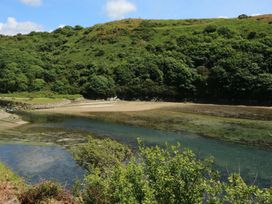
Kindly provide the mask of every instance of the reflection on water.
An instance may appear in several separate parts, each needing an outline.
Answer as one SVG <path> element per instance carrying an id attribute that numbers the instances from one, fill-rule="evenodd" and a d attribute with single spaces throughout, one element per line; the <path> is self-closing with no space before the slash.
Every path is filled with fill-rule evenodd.
<path id="1" fill-rule="evenodd" d="M 79 167 L 73 159 L 71 155 L 65 150 L 59 147 L 55 146 L 38 146 L 18 144 L 0 144 L 0 161 L 4 163 L 20 176 L 24 177 L 27 182 L 32 183 L 37 183 L 45 179 L 57 181 L 66 186 L 70 188 L 76 179 L 82 179 L 84 173 L 83 169 Z"/>

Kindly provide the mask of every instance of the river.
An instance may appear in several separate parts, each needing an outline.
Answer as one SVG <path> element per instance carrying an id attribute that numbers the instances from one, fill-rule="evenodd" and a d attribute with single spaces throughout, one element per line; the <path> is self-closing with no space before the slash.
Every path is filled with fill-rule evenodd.
<path id="1" fill-rule="evenodd" d="M 200 158 L 204 158 L 208 156 L 213 156 L 215 161 L 215 165 L 221 172 L 224 180 L 230 173 L 240 173 L 247 183 L 253 183 L 262 187 L 270 187 L 272 183 L 272 151 L 267 149 L 263 149 L 255 147 L 224 142 L 182 132 L 172 132 L 160 131 L 151 129 L 111 123 L 80 117 L 74 117 L 59 115 L 25 114 L 24 118 L 32 123 L 23 128 L 34 132 L 38 130 L 44 132 L 62 132 L 80 134 L 79 132 L 89 133 L 99 137 L 108 137 L 136 148 L 137 144 L 137 138 L 141 138 L 145 145 L 158 145 L 162 146 L 166 143 L 171 144 L 181 143 L 183 147 L 187 147 L 193 150 Z M 52 165 L 53 168 L 45 168 L 40 175 L 36 172 L 33 182 L 37 182 L 37 178 L 52 179 L 60 180 L 62 183 L 66 182 L 71 183 L 75 177 L 82 177 L 83 172 L 74 162 L 68 152 L 61 148 L 56 146 L 54 147 L 40 146 L 38 152 L 45 151 L 36 157 L 45 159 L 45 165 L 49 157 L 52 161 L 52 155 L 46 153 L 46 148 L 53 148 L 52 154 L 56 155 L 60 154 L 61 159 L 56 159 L 56 166 Z M 0 145 L 0 160 L 9 165 L 17 174 L 25 176 L 22 172 L 30 165 L 23 165 L 18 167 L 18 163 L 23 163 L 27 164 L 34 157 L 30 156 L 19 156 L 25 154 L 30 155 L 36 151 L 37 146 L 33 145 L 22 145 L 16 144 L 20 146 L 14 146 Z M 67 176 L 62 179 L 52 174 L 52 170 L 56 172 L 61 172 L 61 169 L 69 169 L 70 168 L 71 172 L 66 172 Z M 7 154 L 7 151 L 11 151 L 11 149 L 15 149 L 12 154 Z M 14 154 L 18 154 L 16 162 L 14 162 Z M 9 148 L 10 150 L 4 150 Z M 5 159 L 3 160 L 3 154 Z"/>

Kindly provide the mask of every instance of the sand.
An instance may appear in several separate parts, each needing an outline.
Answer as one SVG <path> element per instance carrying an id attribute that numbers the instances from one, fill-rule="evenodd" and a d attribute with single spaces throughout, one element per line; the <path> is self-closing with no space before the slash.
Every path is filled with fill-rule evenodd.
<path id="1" fill-rule="evenodd" d="M 271 119 L 272 109 L 271 107 L 255 106 L 231 105 L 200 104 L 192 103 L 170 102 L 154 102 L 132 101 L 105 101 L 85 100 L 80 101 L 58 107 L 48 109 L 44 109 L 34 110 L 35 112 L 46 113 L 56 113 L 73 115 L 82 116 L 88 116 L 92 113 L 96 112 L 138 112 L 152 110 L 157 109 L 180 110 L 186 112 L 197 114 L 213 115 L 217 116 L 228 117 L 242 118 L 251 119 Z"/>
<path id="2" fill-rule="evenodd" d="M 0 131 L 13 128 L 27 123 L 28 122 L 24 121 L 18 116 L 17 115 L 8 113 L 1 109 L 0 110 Z"/>
<path id="3" fill-rule="evenodd" d="M 61 107 L 57 107 L 49 109 L 45 109 L 35 110 L 35 112 L 55 113 L 83 115 L 94 112 L 122 112 L 141 111 L 145 111 L 149 110 L 162 108 L 169 107 L 180 104 L 181 106 L 181 103 L 158 102 L 149 102 L 127 101 L 101 101 L 85 100 L 80 102 L 67 105 Z"/>

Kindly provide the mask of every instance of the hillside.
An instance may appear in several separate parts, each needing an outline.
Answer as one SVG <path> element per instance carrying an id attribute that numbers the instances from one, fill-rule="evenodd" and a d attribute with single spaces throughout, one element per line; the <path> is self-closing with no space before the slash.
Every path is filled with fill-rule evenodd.
<path id="1" fill-rule="evenodd" d="M 148 99 L 157 98 L 167 100 L 202 100 L 238 102 L 271 103 L 272 99 L 272 14 L 254 17 L 242 17 L 234 19 L 200 19 L 178 20 L 153 20 L 129 19 L 97 25 L 89 28 L 84 28 L 80 26 L 59 28 L 51 33 L 32 33 L 28 35 L 0 36 L 0 93 L 21 92 L 51 91 L 63 94 L 81 94 L 90 98 L 104 98 L 114 96 L 125 99 Z"/>

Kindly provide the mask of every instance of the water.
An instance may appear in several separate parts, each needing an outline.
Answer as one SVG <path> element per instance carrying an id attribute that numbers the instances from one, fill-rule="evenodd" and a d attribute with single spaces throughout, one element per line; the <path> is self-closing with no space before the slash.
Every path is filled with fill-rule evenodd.
<path id="1" fill-rule="evenodd" d="M 233 144 L 206 138 L 196 135 L 191 135 L 184 133 L 180 133 L 161 131 L 151 129 L 136 127 L 126 125 L 112 124 L 100 121 L 96 121 L 82 118 L 67 118 L 62 121 L 57 123 L 47 123 L 46 128 L 64 128 L 70 130 L 75 130 L 88 131 L 93 133 L 111 138 L 130 145 L 135 146 L 137 138 L 141 138 L 144 143 L 148 145 L 164 145 L 165 143 L 174 144 L 181 143 L 182 145 L 191 149 L 201 157 L 212 156 L 214 157 L 216 165 L 219 167 L 223 174 L 227 174 L 233 172 L 241 173 L 249 183 L 258 182 L 256 183 L 262 186 L 271 186 L 272 182 L 272 151 L 264 150 L 257 148 L 243 145 Z"/>
<path id="2" fill-rule="evenodd" d="M 29 128 L 38 128 L 43 131 L 64 130 L 68 132 L 79 131 L 88 132 L 103 137 L 108 137 L 130 145 L 135 148 L 137 138 L 141 138 L 144 143 L 148 145 L 164 145 L 165 143 L 174 144 L 180 143 L 184 146 L 190 148 L 202 158 L 212 155 L 214 157 L 217 168 L 226 176 L 232 172 L 240 173 L 247 182 L 256 184 L 263 187 L 269 187 L 272 183 L 272 151 L 243 145 L 228 143 L 199 136 L 180 132 L 171 132 L 161 131 L 145 128 L 116 124 L 79 117 L 72 117 L 56 115 L 52 116 L 40 115 L 31 115 L 25 115 L 27 120 L 37 122 L 29 126 Z"/>
<path id="3" fill-rule="evenodd" d="M 34 145 L 14 144 L 0 144 L 0 161 L 9 167 L 20 176 L 25 178 L 26 182 L 34 184 L 40 182 L 45 179 L 49 179 L 60 183 L 68 188 L 72 187 L 73 183 L 78 179 L 82 179 L 84 174 L 84 170 L 76 164 L 71 155 L 65 150 L 57 146 L 38 146 Z"/>

